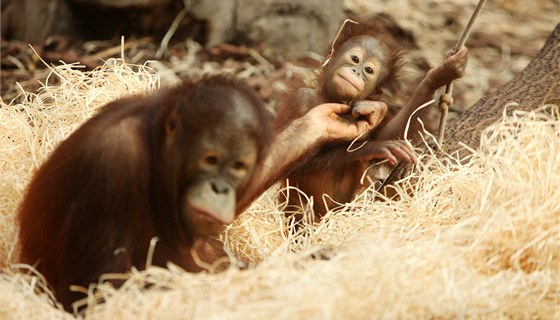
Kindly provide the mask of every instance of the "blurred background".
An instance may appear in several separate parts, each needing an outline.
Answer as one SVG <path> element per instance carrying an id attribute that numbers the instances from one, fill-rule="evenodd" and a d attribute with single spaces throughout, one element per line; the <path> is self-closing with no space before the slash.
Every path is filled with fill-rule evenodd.
<path id="1" fill-rule="evenodd" d="M 34 92 L 50 71 L 46 66 L 76 62 L 86 70 L 93 69 L 113 57 L 124 58 L 127 63 L 142 64 L 147 63 L 160 74 L 162 85 L 174 84 L 184 78 L 195 78 L 205 73 L 220 72 L 230 73 L 244 80 L 262 95 L 273 106 L 290 82 L 312 78 L 312 69 L 319 66 L 340 24 L 346 17 L 361 16 L 382 21 L 394 34 L 405 50 L 408 62 L 400 90 L 385 98 L 393 108 L 401 107 L 426 71 L 441 62 L 446 53 L 454 47 L 478 0 L 447 0 L 437 1 L 415 0 L 174 0 L 1 0 L 1 76 L 0 95 L 6 104 L 18 97 L 22 89 Z M 467 43 L 470 53 L 466 76 L 455 85 L 452 117 L 469 107 L 481 97 L 497 88 L 526 66 L 537 53 L 549 34 L 560 21 L 560 0 L 496 0 L 487 2 Z M 49 79 L 51 85 L 57 79 Z"/>

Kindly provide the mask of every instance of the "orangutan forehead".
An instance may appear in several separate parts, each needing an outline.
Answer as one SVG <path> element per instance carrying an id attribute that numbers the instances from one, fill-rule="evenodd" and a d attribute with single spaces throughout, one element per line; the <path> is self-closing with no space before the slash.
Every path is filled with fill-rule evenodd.
<path id="1" fill-rule="evenodd" d="M 384 63 L 389 56 L 389 50 L 386 45 L 376 38 L 371 36 L 365 35 L 359 35 L 361 36 L 356 36 L 349 39 L 338 49 L 344 52 L 354 47 L 359 46 L 365 49 L 368 56 L 373 56 L 379 59 Z"/>

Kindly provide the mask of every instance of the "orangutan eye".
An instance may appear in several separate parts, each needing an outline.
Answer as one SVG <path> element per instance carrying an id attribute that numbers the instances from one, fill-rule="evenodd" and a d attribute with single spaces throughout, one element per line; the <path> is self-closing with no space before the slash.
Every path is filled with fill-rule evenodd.
<path id="1" fill-rule="evenodd" d="M 359 59 L 356 55 L 352 55 L 351 58 L 354 63 L 359 63 L 360 60 Z"/>
<path id="2" fill-rule="evenodd" d="M 237 162 L 234 162 L 232 166 L 234 168 L 232 169 L 239 170 L 243 170 L 247 168 L 247 166 L 244 162 L 240 161 L 235 161 Z"/>
<path id="3" fill-rule="evenodd" d="M 369 74 L 373 74 L 374 71 L 373 68 L 370 67 L 366 67 L 365 70 L 365 72 Z"/>
<path id="4" fill-rule="evenodd" d="M 214 165 L 218 164 L 218 158 L 215 156 L 210 156 L 206 157 L 206 163 L 210 165 Z"/>

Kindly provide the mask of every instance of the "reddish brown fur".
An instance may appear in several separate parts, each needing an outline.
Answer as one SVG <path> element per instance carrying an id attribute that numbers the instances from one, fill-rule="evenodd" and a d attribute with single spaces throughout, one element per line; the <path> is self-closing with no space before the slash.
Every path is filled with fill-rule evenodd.
<path id="1" fill-rule="evenodd" d="M 388 68 L 389 72 L 388 76 L 378 85 L 377 90 L 370 95 L 368 99 L 371 100 L 377 100 L 380 96 L 382 88 L 393 89 L 397 85 L 398 79 L 404 63 L 403 51 L 396 41 L 394 37 L 384 26 L 381 22 L 374 20 L 352 19 L 359 23 L 357 24 L 349 22 L 345 25 L 340 34 L 333 45 L 334 51 L 335 51 L 345 42 L 351 38 L 360 35 L 368 35 L 377 39 L 387 47 L 389 51 L 389 61 L 386 67 Z M 320 75 L 324 78 L 324 70 Z"/>
<path id="2" fill-rule="evenodd" d="M 183 222 L 183 215 L 193 215 L 184 209 L 183 202 L 184 189 L 200 176 L 192 167 L 196 165 L 194 151 L 205 138 L 200 136 L 200 131 L 207 128 L 221 130 L 225 123 L 240 124 L 240 118 L 223 115 L 231 102 L 225 98 L 235 92 L 244 97 L 246 115 L 254 115 L 256 119 L 236 132 L 228 132 L 233 138 L 242 131 L 254 138 L 258 152 L 257 163 L 261 161 L 265 147 L 271 141 L 271 132 L 267 114 L 259 97 L 249 89 L 235 81 L 213 76 L 196 83 L 187 82 L 177 87 L 164 90 L 152 96 L 126 98 L 111 103 L 97 115 L 85 123 L 55 149 L 52 155 L 40 168 L 31 182 L 19 210 L 21 254 L 21 262 L 33 265 L 43 274 L 66 309 L 71 311 L 71 303 L 84 295 L 70 292 L 68 287 L 73 284 L 87 287 L 105 273 L 124 273 L 132 267 L 144 268 L 151 238 L 159 237 L 152 264 L 165 267 L 170 261 L 190 271 L 202 270 L 191 257 L 191 247 L 206 236 L 199 226 Z M 208 244 L 203 244 L 202 260 L 211 262 L 219 252 L 208 252 Z M 234 189 L 238 199 L 248 186 L 246 182 Z"/>
<path id="3" fill-rule="evenodd" d="M 377 158 L 383 158 L 379 150 L 381 144 L 371 141 L 356 153 L 348 153 L 346 149 L 348 142 L 343 145 L 333 144 L 323 147 L 315 157 L 307 161 L 288 177 L 290 185 L 297 187 L 308 195 L 314 198 L 314 211 L 317 216 L 322 216 L 327 210 L 323 203 L 322 194 L 330 195 L 336 202 L 344 203 L 351 200 L 360 187 L 360 179 L 369 162 L 366 158 L 375 153 Z M 325 88 L 327 71 L 331 66 L 336 64 L 338 49 L 347 41 L 357 36 L 364 35 L 373 37 L 385 45 L 389 52 L 388 65 L 382 66 L 388 70 L 388 75 L 367 95 L 369 99 L 379 98 L 382 90 L 396 85 L 399 72 L 403 65 L 403 54 L 390 32 L 379 22 L 375 21 L 358 20 L 359 24 L 347 23 L 333 46 L 332 59 L 321 69 L 317 79 L 318 88 Z M 333 101 L 321 95 L 323 89 L 310 93 L 300 89 L 287 96 L 280 106 L 275 123 L 275 130 L 279 131 L 289 125 L 291 121 L 301 116 L 315 105 L 327 102 L 343 103 L 345 101 Z M 297 213 L 301 204 L 296 192 L 286 191 L 289 203 Z M 286 210 L 291 211 L 291 207 Z"/>
<path id="4" fill-rule="evenodd" d="M 387 77 L 378 85 L 376 89 L 369 94 L 367 100 L 377 100 L 381 98 L 383 88 L 391 91 L 397 89 L 400 74 L 405 62 L 404 53 L 401 49 L 391 33 L 387 30 L 381 22 L 374 20 L 352 19 L 359 24 L 350 23 L 346 23 L 339 36 L 334 43 L 332 47 L 334 50 L 331 55 L 334 56 L 340 46 L 345 42 L 353 37 L 361 35 L 368 35 L 376 38 L 386 46 L 389 52 L 389 64 L 386 66 L 389 72 Z M 312 107 L 323 102 L 318 99 L 308 103 L 302 103 L 301 98 L 294 94 L 289 94 L 278 107 L 277 117 L 274 123 L 276 132 L 287 126 L 290 122 L 304 114 Z M 317 87 L 321 87 L 325 82 L 325 70 L 332 64 L 332 60 L 326 65 L 320 69 L 314 82 Z M 294 81 L 290 87 L 289 92 L 296 92 L 303 85 L 298 81 Z M 328 101 L 331 102 L 341 103 L 344 101 Z"/>
<path id="5" fill-rule="evenodd" d="M 317 155 L 307 161 L 301 162 L 289 177 L 290 184 L 299 188 L 309 196 L 313 196 L 315 214 L 320 216 L 326 212 L 322 199 L 323 194 L 329 195 L 337 202 L 342 203 L 350 201 L 359 186 L 359 179 L 368 161 L 375 158 L 387 159 L 394 164 L 398 161 L 397 157 L 407 161 L 416 161 L 411 146 L 399 139 L 407 138 L 414 142 L 421 141 L 420 136 L 423 127 L 419 119 L 429 128 L 435 127 L 429 120 L 430 108 L 416 109 L 431 99 L 437 89 L 464 75 L 468 51 L 464 46 L 454 54 L 447 57 L 442 64 L 431 69 L 422 80 L 407 104 L 395 116 L 378 123 L 377 127 L 366 140 L 365 144 L 355 152 L 350 153 L 346 152 L 347 144 L 331 144 L 322 148 Z M 403 64 L 402 53 L 388 31 L 378 22 L 370 21 L 359 21 L 358 25 L 348 23 L 335 43 L 331 61 L 321 71 L 317 84 L 321 90 L 309 88 L 300 89 L 289 95 L 279 109 L 275 124 L 275 130 L 281 130 L 314 106 L 321 103 L 332 102 L 345 103 L 349 101 L 331 101 L 328 96 L 338 96 L 340 100 L 353 100 L 353 118 L 357 115 L 364 116 L 369 119 L 383 117 L 383 112 L 377 116 L 373 106 L 379 106 L 379 102 L 367 101 L 356 101 L 351 97 L 362 97 L 363 95 L 348 94 L 345 88 L 339 96 L 339 88 L 335 87 L 336 91 L 333 95 L 326 84 L 341 77 L 341 73 L 336 73 L 348 64 L 336 51 L 346 42 L 357 36 L 365 34 L 375 38 L 389 48 L 390 63 L 385 63 L 384 67 L 389 69 L 388 76 L 377 84 L 373 91 L 369 95 L 369 99 L 377 99 L 382 89 L 393 85 Z M 290 198 L 288 204 L 295 206 L 298 212 L 301 205 L 295 192 L 288 190 L 286 196 Z M 404 130 L 410 122 L 408 134 L 404 137 Z M 360 41 L 354 41 L 361 47 Z M 369 110 L 374 110 L 368 116 Z"/>

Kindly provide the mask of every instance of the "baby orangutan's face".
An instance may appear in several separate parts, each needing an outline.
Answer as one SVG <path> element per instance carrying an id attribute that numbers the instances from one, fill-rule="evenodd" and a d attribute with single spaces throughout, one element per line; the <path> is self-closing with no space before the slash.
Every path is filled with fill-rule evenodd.
<path id="1" fill-rule="evenodd" d="M 366 98 L 374 91 L 377 86 L 388 74 L 388 69 L 385 64 L 388 59 L 388 49 L 375 38 L 370 36 L 356 36 L 345 42 L 337 51 L 332 60 L 326 67 L 325 73 L 326 77 L 325 84 L 328 94 L 337 101 L 344 101 L 361 100 Z"/>

